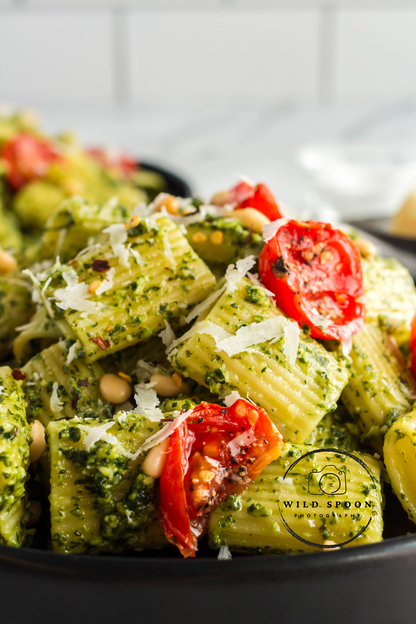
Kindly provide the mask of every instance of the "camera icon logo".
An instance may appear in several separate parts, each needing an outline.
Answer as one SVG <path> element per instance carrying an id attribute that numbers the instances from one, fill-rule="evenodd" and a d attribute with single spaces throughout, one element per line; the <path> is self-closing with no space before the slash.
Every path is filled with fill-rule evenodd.
<path id="1" fill-rule="evenodd" d="M 347 488 L 346 471 L 345 467 L 339 470 L 335 465 L 327 465 L 320 469 L 321 470 L 313 469 L 308 476 L 308 492 L 312 495 L 342 495 L 346 494 Z"/>

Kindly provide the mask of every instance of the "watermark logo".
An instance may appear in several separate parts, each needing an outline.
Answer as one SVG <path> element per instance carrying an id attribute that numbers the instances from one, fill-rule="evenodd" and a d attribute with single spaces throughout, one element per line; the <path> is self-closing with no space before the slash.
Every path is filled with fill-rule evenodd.
<path id="1" fill-rule="evenodd" d="M 354 541 L 367 530 L 371 523 L 373 515 L 373 503 L 368 494 L 375 489 L 376 481 L 366 463 L 359 457 L 347 451 L 333 448 L 324 448 L 310 451 L 294 459 L 281 480 L 281 491 L 278 502 L 281 519 L 286 529 L 294 538 L 307 545 L 322 549 L 332 549 L 341 547 Z"/>

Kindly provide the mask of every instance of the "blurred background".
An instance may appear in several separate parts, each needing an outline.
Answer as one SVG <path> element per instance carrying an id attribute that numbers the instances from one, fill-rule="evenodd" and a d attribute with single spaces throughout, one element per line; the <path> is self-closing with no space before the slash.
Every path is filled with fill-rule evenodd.
<path id="1" fill-rule="evenodd" d="M 0 99 L 6 105 L 32 107 L 39 111 L 47 131 L 74 129 L 86 143 L 120 145 L 143 159 L 168 165 L 190 179 L 196 191 L 209 196 L 218 189 L 231 186 L 240 173 L 269 184 L 279 198 L 311 216 L 337 211 L 352 218 L 388 215 L 396 210 L 416 181 L 416 75 L 416 0 L 16 0 L 0 0 Z M 345 153 L 345 144 L 365 147 L 366 153 Z M 350 167 L 352 161 L 364 165 L 359 174 Z M 329 155 L 319 144 L 331 142 Z"/>

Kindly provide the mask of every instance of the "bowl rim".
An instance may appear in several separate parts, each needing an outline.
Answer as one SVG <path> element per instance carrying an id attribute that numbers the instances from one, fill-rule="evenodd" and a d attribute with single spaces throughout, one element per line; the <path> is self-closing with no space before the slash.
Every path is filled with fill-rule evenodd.
<path id="1" fill-rule="evenodd" d="M 416 559 L 416 534 L 389 538 L 380 542 L 342 549 L 328 553 L 312 552 L 296 554 L 237 556 L 230 560 L 222 561 L 215 558 L 195 558 L 190 561 L 181 558 L 153 557 L 148 556 L 130 557 L 102 555 L 66 554 L 27 548 L 16 548 L 0 545 L 0 572 L 21 572 L 69 580 L 83 580 L 89 583 L 108 581 L 110 580 L 118 583 L 135 582 L 150 584 L 158 583 L 170 585 L 188 583 L 203 577 L 205 582 L 217 585 L 223 579 L 232 580 L 237 583 L 253 580 L 253 573 L 272 581 L 297 579 L 301 575 L 313 575 L 318 573 L 325 576 L 364 568 L 373 569 L 389 560 Z"/>

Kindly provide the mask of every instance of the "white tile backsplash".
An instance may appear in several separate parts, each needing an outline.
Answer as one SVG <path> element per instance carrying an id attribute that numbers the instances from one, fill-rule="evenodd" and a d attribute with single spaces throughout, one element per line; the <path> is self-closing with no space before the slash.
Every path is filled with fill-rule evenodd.
<path id="1" fill-rule="evenodd" d="M 110 14 L 81 12 L 80 13 L 56 12 L 50 14 L 43 12 L 5 11 L 0 14 L 0 56 L 2 60 L 0 72 L 1 82 L 1 100 L 22 104 L 28 101 L 45 101 L 53 103 L 110 100 L 113 96 L 113 53 L 112 22 Z"/>
<path id="2" fill-rule="evenodd" d="M 81 105 L 93 102 L 118 105 L 156 101 L 162 97 L 177 102 L 193 98 L 241 98 L 265 102 L 310 101 L 330 102 L 334 100 L 382 97 L 398 98 L 416 94 L 416 0 L 0 0 L 0 55 L 4 59 L 0 71 L 0 100 L 25 104 L 74 102 Z"/>
<path id="3" fill-rule="evenodd" d="M 176 100 L 203 95 L 210 97 L 239 97 L 263 101 L 270 98 L 311 100 L 318 97 L 319 49 L 319 12 L 314 10 L 294 11 L 280 11 L 216 12 L 151 12 L 134 12 L 129 24 L 130 45 L 131 49 L 130 64 L 132 95 L 138 101 L 151 97 Z"/>
<path id="4" fill-rule="evenodd" d="M 334 71 L 335 94 L 338 99 L 380 96 L 390 96 L 394 98 L 416 93 L 416 10 L 398 9 L 384 9 L 376 11 L 368 10 L 340 10 L 335 23 L 335 39 L 336 45 Z"/>

